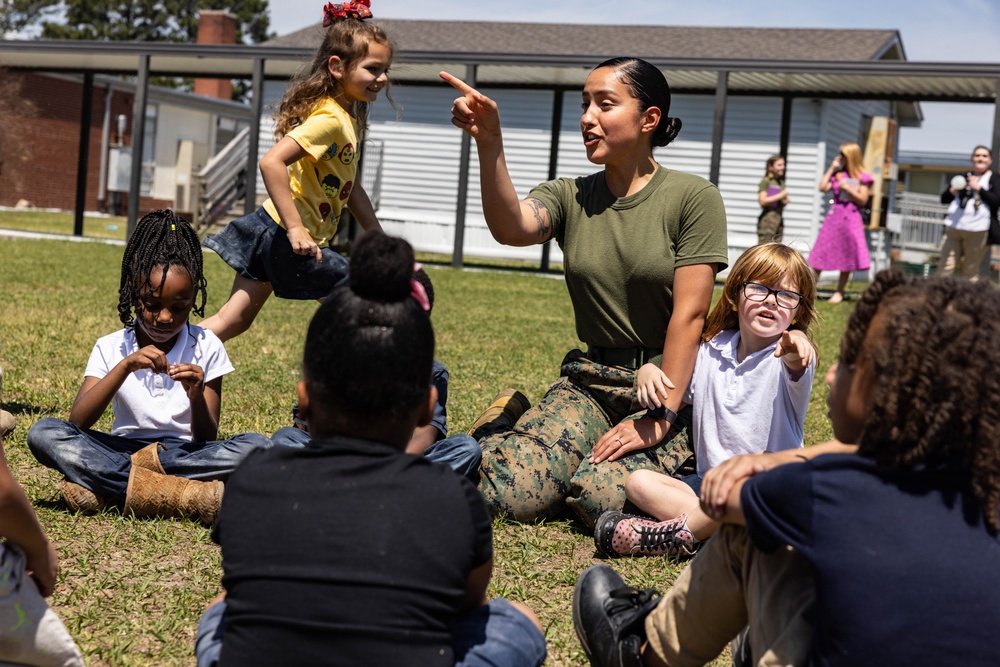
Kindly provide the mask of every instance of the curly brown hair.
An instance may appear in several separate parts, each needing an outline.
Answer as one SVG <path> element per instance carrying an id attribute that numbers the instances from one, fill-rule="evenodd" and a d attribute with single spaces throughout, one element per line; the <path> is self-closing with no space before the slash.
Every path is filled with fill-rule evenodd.
<path id="1" fill-rule="evenodd" d="M 888 468 L 911 468 L 918 465 L 969 469 L 971 491 L 991 532 L 1000 532 L 1000 382 L 997 371 L 1000 366 L 1000 293 L 987 282 L 975 283 L 952 278 L 916 279 L 895 270 L 881 272 L 864 294 L 850 318 L 841 344 L 840 363 L 853 365 L 861 360 L 870 371 L 871 402 L 858 439 L 859 453 Z"/>
<path id="2" fill-rule="evenodd" d="M 394 45 L 381 27 L 371 21 L 352 18 L 343 18 L 334 21 L 325 31 L 324 39 L 310 63 L 298 71 L 288 86 L 273 116 L 276 125 L 275 138 L 279 140 L 308 117 L 316 103 L 325 97 L 336 98 L 339 91 L 339 84 L 328 69 L 329 59 L 333 56 L 340 57 L 344 71 L 349 71 L 368 54 L 370 44 L 374 42 L 383 45 L 390 50 L 390 60 L 394 53 Z M 367 126 L 368 102 L 355 101 L 347 111 L 358 121 L 363 134 Z M 388 82 L 385 94 L 389 95 Z"/>
<path id="3" fill-rule="evenodd" d="M 802 294 L 802 299 L 790 329 L 800 330 L 811 337 L 810 326 L 818 319 L 815 307 L 816 290 L 814 273 L 798 251 L 782 243 L 772 242 L 751 247 L 738 258 L 729 272 L 722 291 L 722 296 L 706 319 L 702 340 L 708 342 L 723 330 L 739 328 L 738 314 L 736 309 L 743 284 L 748 281 L 757 282 L 767 285 L 777 285 L 786 276 L 790 276 L 797 287 L 796 291 Z"/>

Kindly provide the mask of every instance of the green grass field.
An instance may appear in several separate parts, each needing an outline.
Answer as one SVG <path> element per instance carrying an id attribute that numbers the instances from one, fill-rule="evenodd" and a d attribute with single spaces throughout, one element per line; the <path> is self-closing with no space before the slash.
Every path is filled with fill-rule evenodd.
<path id="1" fill-rule="evenodd" d="M 116 305 L 122 247 L 96 243 L 0 238 L 0 365 L 4 370 L 4 407 L 15 414 L 19 426 L 6 445 L 12 469 L 28 493 L 60 557 L 59 582 L 52 603 L 92 665 L 192 665 L 194 629 L 205 604 L 220 591 L 220 557 L 205 528 L 186 521 L 126 519 L 114 511 L 90 517 L 68 513 L 57 491 L 58 475 L 36 463 L 24 444 L 27 428 L 41 416 L 67 417 L 94 341 L 119 327 Z M 464 431 L 501 387 L 518 387 L 534 402 L 557 377 L 560 360 L 567 350 L 578 345 L 564 281 L 548 276 L 428 267 L 437 295 L 433 318 L 437 336 L 437 356 L 451 371 L 449 410 L 451 429 Z M 495 536 L 496 566 L 490 593 L 524 601 L 540 614 L 549 643 L 549 666 L 578 665 L 587 663 L 573 632 L 570 605 L 576 575 L 595 561 L 592 538 L 563 521 L 538 525 L 497 524 Z M 271 299 L 249 332 L 226 345 L 237 371 L 226 378 L 220 436 L 249 431 L 268 433 L 289 424 L 305 328 L 317 304 Z M 835 360 L 837 344 L 852 306 L 822 304 L 815 336 L 821 357 L 806 426 L 807 445 L 832 437 L 825 407 L 824 371 Z M 678 572 L 678 567 L 662 559 L 613 561 L 630 584 L 667 588 Z M 234 273 L 212 254 L 205 257 L 209 288 L 208 314 L 217 310 L 228 294 Z M 110 428 L 109 414 L 96 427 Z M 0 226 L 13 226 L 3 214 Z"/>

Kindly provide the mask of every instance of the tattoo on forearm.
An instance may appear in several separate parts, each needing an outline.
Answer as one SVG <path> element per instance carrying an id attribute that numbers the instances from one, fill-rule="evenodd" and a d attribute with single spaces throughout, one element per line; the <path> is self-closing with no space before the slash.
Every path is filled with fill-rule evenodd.
<path id="1" fill-rule="evenodd" d="M 551 226 L 548 218 L 548 214 L 547 210 L 541 201 L 536 199 L 527 199 L 526 202 L 531 208 L 535 219 L 537 223 L 537 234 L 539 238 L 545 238 L 551 233 Z"/>

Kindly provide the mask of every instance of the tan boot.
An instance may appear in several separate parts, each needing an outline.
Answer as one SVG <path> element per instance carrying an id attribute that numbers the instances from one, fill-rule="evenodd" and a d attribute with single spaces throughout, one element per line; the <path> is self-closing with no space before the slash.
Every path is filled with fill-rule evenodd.
<path id="1" fill-rule="evenodd" d="M 491 404 L 474 422 L 468 432 L 471 436 L 477 430 L 486 424 L 496 421 L 501 421 L 506 425 L 512 427 L 526 410 L 530 408 L 530 402 L 522 393 L 514 389 L 505 389 L 497 394 Z"/>
<path id="2" fill-rule="evenodd" d="M 6 439 L 14 430 L 16 426 L 16 421 L 13 415 L 5 410 L 0 410 L 0 441 Z"/>
<path id="3" fill-rule="evenodd" d="M 4 410 L 0 410 L 0 441 L 4 440 L 16 427 L 16 421 L 12 414 Z M 0 405 L 2 405 L 3 371 L 0 367 Z"/>
<path id="4" fill-rule="evenodd" d="M 164 450 L 165 446 L 159 442 L 154 442 L 136 452 L 131 456 L 132 466 L 147 469 L 162 474 L 166 474 L 159 460 L 159 452 Z"/>
<path id="5" fill-rule="evenodd" d="M 129 514 L 139 517 L 191 517 L 209 525 L 215 523 L 221 503 L 224 486 L 221 481 L 212 481 L 202 482 L 164 474 L 133 465 L 130 473 L 124 509 L 125 514 Z"/>
<path id="6" fill-rule="evenodd" d="M 97 512 L 107 507 L 106 501 L 86 488 L 80 485 L 64 479 L 59 486 L 62 496 L 69 509 L 75 512 Z"/>

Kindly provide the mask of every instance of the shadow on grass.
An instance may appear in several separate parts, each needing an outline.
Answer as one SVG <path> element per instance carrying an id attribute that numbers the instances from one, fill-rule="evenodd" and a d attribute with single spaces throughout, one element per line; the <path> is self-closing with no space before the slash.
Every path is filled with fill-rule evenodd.
<path id="1" fill-rule="evenodd" d="M 5 402 L 2 406 L 3 409 L 15 416 L 22 415 L 52 414 L 58 412 L 59 407 L 54 404 L 43 406 L 32 404 L 28 404 L 14 401 L 12 402 Z M 26 430 L 30 425 L 25 425 Z"/>

